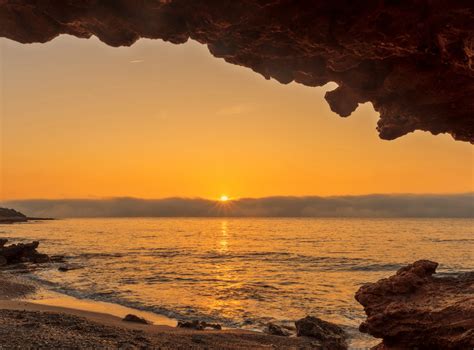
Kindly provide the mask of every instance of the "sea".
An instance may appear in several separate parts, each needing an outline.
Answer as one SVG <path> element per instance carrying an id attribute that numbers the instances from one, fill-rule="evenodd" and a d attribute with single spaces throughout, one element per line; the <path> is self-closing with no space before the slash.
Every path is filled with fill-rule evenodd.
<path id="1" fill-rule="evenodd" d="M 366 318 L 363 309 L 354 299 L 355 292 L 363 285 L 391 275 L 398 269 L 419 259 L 429 259 L 440 263 L 438 273 L 443 276 L 474 270 L 474 219 L 421 219 L 291 218 L 94 218 L 90 219 L 66 219 L 0 226 L 0 236 L 15 242 L 40 240 L 39 251 L 53 255 L 65 255 L 67 265 L 78 268 L 65 272 L 58 271 L 59 264 L 53 264 L 29 273 L 27 277 L 35 280 L 47 288 L 73 297 L 117 304 L 154 313 L 178 320 L 198 319 L 220 323 L 226 327 L 250 329 L 262 331 L 269 322 L 292 326 L 294 321 L 307 315 L 313 315 L 343 326 L 349 334 L 351 348 L 363 349 L 375 344 L 377 340 L 358 332 L 358 325 Z"/>

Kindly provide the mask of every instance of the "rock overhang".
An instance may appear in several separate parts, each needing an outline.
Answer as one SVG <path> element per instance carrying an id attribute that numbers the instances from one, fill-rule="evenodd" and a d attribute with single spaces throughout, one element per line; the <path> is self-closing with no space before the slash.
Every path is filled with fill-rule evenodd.
<path id="1" fill-rule="evenodd" d="M 265 0 L 219 1 L 189 0 L 73 0 L 0 0 L 0 35 L 22 43 L 47 42 L 61 34 L 68 34 L 83 38 L 95 36 L 110 46 L 129 46 L 141 38 L 159 39 L 179 44 L 191 39 L 207 45 L 211 54 L 228 62 L 250 68 L 268 79 L 273 78 L 284 84 L 294 81 L 309 86 L 322 86 L 331 81 L 339 84 L 336 89 L 327 93 L 326 98 L 332 110 L 343 117 L 349 116 L 361 103 L 370 102 L 380 114 L 377 129 L 382 139 L 391 140 L 417 130 L 429 131 L 434 134 L 447 133 L 459 141 L 474 142 L 474 5 L 471 1 L 387 0 L 369 0 L 361 2 L 342 0 L 327 1 Z"/>

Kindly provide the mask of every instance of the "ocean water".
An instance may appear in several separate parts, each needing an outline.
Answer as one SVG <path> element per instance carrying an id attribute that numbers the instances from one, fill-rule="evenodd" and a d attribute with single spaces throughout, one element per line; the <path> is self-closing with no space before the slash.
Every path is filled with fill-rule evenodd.
<path id="1" fill-rule="evenodd" d="M 77 270 L 59 272 L 56 266 L 38 270 L 32 276 L 51 288 L 77 297 L 112 302 L 160 314 L 177 319 L 204 319 L 233 327 L 261 329 L 270 321 L 287 324 L 307 315 L 314 315 L 346 327 L 351 336 L 354 348 L 373 344 L 373 340 L 357 332 L 357 327 L 365 317 L 362 307 L 354 300 L 354 294 L 363 283 L 372 282 L 392 274 L 399 268 L 418 259 L 430 259 L 440 263 L 439 272 L 446 275 L 474 269 L 474 219 L 268 219 L 176 218 L 121 218 L 117 219 L 72 219 L 0 226 L 0 236 L 16 241 L 41 240 L 40 252 L 65 255 L 69 264 L 80 266 Z"/>

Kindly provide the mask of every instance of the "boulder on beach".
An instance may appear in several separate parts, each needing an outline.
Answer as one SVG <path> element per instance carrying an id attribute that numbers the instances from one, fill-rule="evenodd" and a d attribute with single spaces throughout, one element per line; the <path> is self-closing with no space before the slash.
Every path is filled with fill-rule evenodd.
<path id="1" fill-rule="evenodd" d="M 127 314 L 122 320 L 126 322 L 130 322 L 144 324 L 150 324 L 150 322 L 143 318 L 135 315 L 133 314 Z"/>
<path id="2" fill-rule="evenodd" d="M 460 274 L 454 277 L 433 277 L 438 266 L 436 262 L 425 260 L 420 260 L 397 271 L 395 275 L 377 282 L 364 285 L 357 292 L 355 297 L 358 302 L 363 305 L 368 319 L 360 325 L 360 331 L 384 340 L 380 345 L 376 349 L 474 349 L 474 272 Z"/>
<path id="3" fill-rule="evenodd" d="M 313 316 L 308 316 L 295 322 L 298 337 L 303 336 L 315 338 L 320 344 L 322 349 L 340 350 L 347 349 L 346 334 L 342 328 L 332 323 L 325 321 Z"/>

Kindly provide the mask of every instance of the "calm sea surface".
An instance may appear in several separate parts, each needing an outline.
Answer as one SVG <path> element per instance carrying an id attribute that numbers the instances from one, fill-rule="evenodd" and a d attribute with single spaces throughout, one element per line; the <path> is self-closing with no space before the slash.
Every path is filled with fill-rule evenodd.
<path id="1" fill-rule="evenodd" d="M 15 240 L 41 240 L 40 250 L 49 254 L 61 254 L 68 257 L 68 263 L 83 267 L 66 273 L 57 271 L 57 267 L 36 272 L 35 276 L 51 288 L 79 297 L 113 302 L 162 314 L 179 319 L 200 318 L 222 323 L 230 327 L 260 329 L 269 321 L 288 323 L 310 314 L 344 325 L 359 345 L 366 341 L 356 330 L 364 315 L 363 310 L 354 299 L 354 294 L 361 284 L 374 281 L 390 275 L 399 268 L 418 259 L 431 259 L 440 263 L 439 273 L 455 273 L 474 269 L 474 219 L 250 219 L 126 218 L 121 219 L 75 219 L 0 226 L 0 236 Z"/>

